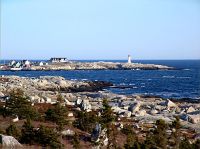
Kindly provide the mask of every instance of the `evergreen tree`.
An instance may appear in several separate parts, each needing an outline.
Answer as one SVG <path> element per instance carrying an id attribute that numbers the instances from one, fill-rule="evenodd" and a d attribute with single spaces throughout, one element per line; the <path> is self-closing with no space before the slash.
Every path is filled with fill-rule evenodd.
<path id="1" fill-rule="evenodd" d="M 180 138 L 180 130 L 181 126 L 180 121 L 178 117 L 176 117 L 176 120 L 172 122 L 172 129 L 173 129 L 176 131 L 172 133 L 172 137 L 174 140 L 175 146 L 174 147 L 175 149 L 179 149 L 180 141 L 181 141 Z"/>
<path id="2" fill-rule="evenodd" d="M 45 119 L 49 121 L 55 122 L 58 126 L 58 130 L 62 130 L 65 124 L 66 125 L 67 123 L 67 119 L 66 121 L 68 114 L 68 112 L 67 107 L 66 107 L 60 104 L 62 103 L 59 102 L 55 104 L 53 108 L 49 108 L 45 113 Z"/>
<path id="3" fill-rule="evenodd" d="M 115 117 L 114 118 L 113 112 L 110 106 L 109 105 L 107 100 L 105 98 L 103 101 L 103 111 L 101 115 L 101 123 L 104 128 L 108 128 L 110 124 L 114 121 Z"/>
<path id="4" fill-rule="evenodd" d="M 45 147 L 49 147 L 54 149 L 54 148 L 58 149 L 62 148 L 62 144 L 61 143 L 58 139 L 59 138 L 59 134 L 55 132 L 52 128 L 45 127 L 41 125 L 37 132 L 36 131 L 35 139 L 36 137 L 36 142 L 41 145 Z"/>
<path id="5" fill-rule="evenodd" d="M 79 111 L 77 114 L 76 118 L 78 118 L 74 121 L 73 125 L 79 129 L 83 131 L 85 131 L 89 133 L 91 133 L 97 122 L 99 121 L 98 118 L 97 114 L 94 112 L 85 112 Z"/>
<path id="6" fill-rule="evenodd" d="M 9 96 L 11 97 L 7 100 L 6 101 L 5 106 L 4 110 L 5 108 L 5 114 L 4 114 L 5 116 L 16 115 L 20 118 L 25 118 L 36 119 L 38 118 L 38 114 L 35 109 L 31 106 L 31 102 L 29 102 L 29 98 L 27 96 L 26 97 L 24 93 L 21 89 L 18 89 L 11 91 Z"/>
<path id="7" fill-rule="evenodd" d="M 20 137 L 20 133 L 18 129 L 15 124 L 11 124 L 7 129 L 6 127 L 6 134 L 14 137 L 17 139 L 21 138 Z"/>
<path id="8" fill-rule="evenodd" d="M 157 128 L 154 130 L 154 141 L 156 142 L 157 146 L 163 149 L 166 149 L 167 147 L 167 135 L 166 131 L 168 127 L 168 126 L 165 122 L 164 120 L 157 120 L 156 123 Z"/>
<path id="9" fill-rule="evenodd" d="M 26 144 L 33 144 L 35 141 L 35 133 L 34 128 L 32 124 L 30 119 L 27 119 L 27 120 L 22 127 L 21 132 L 21 137 L 20 141 L 21 140 L 20 142 Z"/>

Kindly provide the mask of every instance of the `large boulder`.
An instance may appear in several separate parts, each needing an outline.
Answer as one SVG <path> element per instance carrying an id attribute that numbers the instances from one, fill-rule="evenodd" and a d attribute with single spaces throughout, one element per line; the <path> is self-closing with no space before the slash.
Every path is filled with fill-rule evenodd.
<path id="1" fill-rule="evenodd" d="M 17 148 L 22 148 L 22 146 L 15 138 L 11 136 L 7 136 L 0 134 L 0 144 L 1 144 L 3 148 L 8 148 L 12 149 Z"/>
<path id="2" fill-rule="evenodd" d="M 190 113 L 195 111 L 195 110 L 191 105 L 187 110 L 186 108 L 186 113 Z"/>
<path id="3" fill-rule="evenodd" d="M 168 109 L 173 108 L 177 108 L 178 106 L 173 102 L 171 100 L 167 99 L 165 103 L 165 105 Z"/>
<path id="4" fill-rule="evenodd" d="M 108 144 L 107 129 L 104 129 L 102 130 L 101 124 L 96 124 L 96 126 L 91 135 L 91 140 L 97 143 L 98 144 L 100 145 L 96 146 L 96 148 L 100 148 L 100 146 L 107 146 Z"/>
<path id="5" fill-rule="evenodd" d="M 82 101 L 81 105 L 81 109 L 86 111 L 90 111 L 92 108 L 91 103 L 90 105 L 89 100 L 86 100 L 86 99 Z"/>
<path id="6" fill-rule="evenodd" d="M 192 115 L 188 114 L 188 121 L 194 124 L 200 123 L 200 114 Z"/>
<path id="7" fill-rule="evenodd" d="M 140 109 L 141 103 L 139 102 L 135 102 L 137 103 L 132 104 L 129 109 L 130 109 L 131 112 L 134 113 L 139 111 Z"/>

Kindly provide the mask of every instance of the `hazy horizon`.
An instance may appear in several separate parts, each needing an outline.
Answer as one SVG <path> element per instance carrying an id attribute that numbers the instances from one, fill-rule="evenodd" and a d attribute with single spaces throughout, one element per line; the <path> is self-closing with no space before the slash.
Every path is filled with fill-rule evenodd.
<path id="1" fill-rule="evenodd" d="M 58 1 L 52 0 L 31 0 L 27 1 L 23 0 L 1 0 L 1 40 L 0 59 L 47 59 L 53 57 L 65 57 L 69 59 L 80 60 L 126 60 L 129 53 L 133 60 L 200 60 L 200 1 L 196 0 L 170 0 L 166 1 L 162 0 L 139 0 L 128 0 L 124 1 L 112 0 L 108 1 L 104 0 L 99 1 L 87 0 L 83 1 L 79 0 L 74 1 L 62 0 Z"/>

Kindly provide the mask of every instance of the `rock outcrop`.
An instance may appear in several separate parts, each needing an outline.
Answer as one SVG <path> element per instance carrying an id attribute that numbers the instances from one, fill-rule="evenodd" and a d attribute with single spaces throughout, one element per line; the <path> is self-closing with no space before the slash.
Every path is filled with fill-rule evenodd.
<path id="1" fill-rule="evenodd" d="M 1 144 L 3 148 L 8 148 L 12 149 L 17 148 L 22 148 L 22 146 L 14 137 L 10 136 L 8 136 L 0 134 L 0 144 Z"/>

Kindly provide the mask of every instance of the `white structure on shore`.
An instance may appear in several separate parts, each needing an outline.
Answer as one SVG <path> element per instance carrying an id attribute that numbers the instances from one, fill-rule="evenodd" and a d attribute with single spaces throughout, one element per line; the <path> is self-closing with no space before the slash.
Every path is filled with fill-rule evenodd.
<path id="1" fill-rule="evenodd" d="M 68 62 L 68 59 L 66 58 L 52 58 L 49 60 L 53 63 L 63 63 Z"/>
<path id="2" fill-rule="evenodd" d="M 129 64 L 132 63 L 131 60 L 131 55 L 128 55 L 128 62 Z"/>

